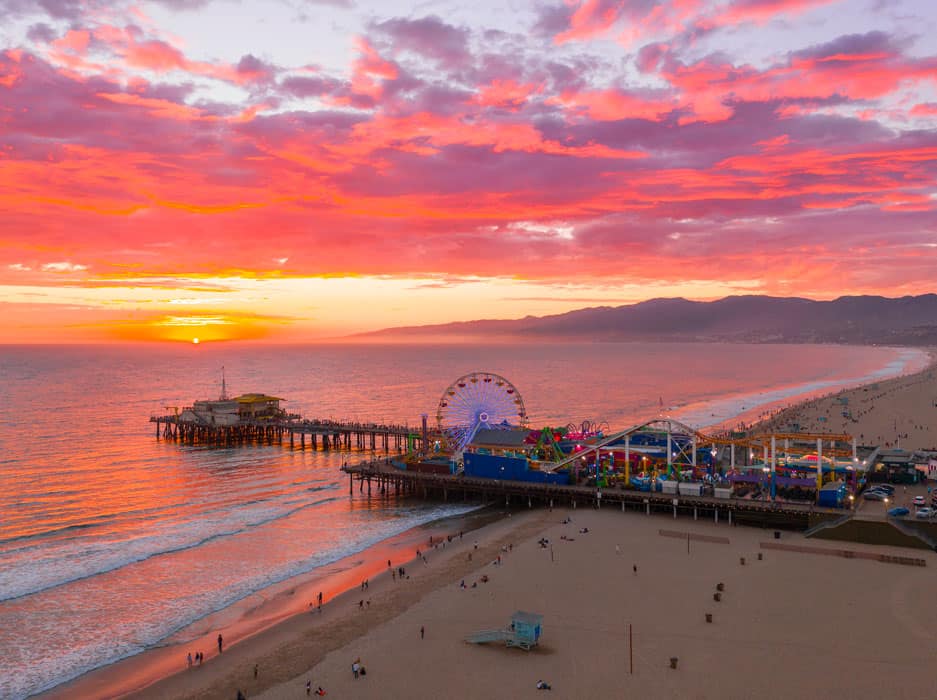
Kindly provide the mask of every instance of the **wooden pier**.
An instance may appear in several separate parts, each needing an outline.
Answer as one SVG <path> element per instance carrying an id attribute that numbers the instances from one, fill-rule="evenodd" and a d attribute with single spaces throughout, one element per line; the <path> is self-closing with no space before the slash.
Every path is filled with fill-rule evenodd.
<path id="1" fill-rule="evenodd" d="M 715 521 L 784 529 L 805 530 L 822 522 L 842 517 L 842 510 L 819 507 L 813 504 L 714 498 L 706 496 L 682 496 L 617 488 L 599 489 L 587 486 L 568 486 L 478 478 L 456 475 L 410 472 L 393 467 L 390 457 L 342 467 L 349 477 L 349 494 L 353 496 L 356 480 L 359 492 L 377 496 L 406 495 L 447 502 L 478 501 L 510 507 L 588 507 L 609 508 L 647 513 L 665 513 L 675 517 L 709 518 Z"/>
<path id="2" fill-rule="evenodd" d="M 348 422 L 297 420 L 293 418 L 272 420 L 242 420 L 233 425 L 218 426 L 200 421 L 182 420 L 176 415 L 151 416 L 150 421 L 156 425 L 156 437 L 191 445 L 234 446 L 246 444 L 284 444 L 287 440 L 291 448 L 318 450 L 359 450 L 382 451 L 386 453 L 419 450 L 423 449 L 424 441 L 436 436 L 409 426 Z"/>

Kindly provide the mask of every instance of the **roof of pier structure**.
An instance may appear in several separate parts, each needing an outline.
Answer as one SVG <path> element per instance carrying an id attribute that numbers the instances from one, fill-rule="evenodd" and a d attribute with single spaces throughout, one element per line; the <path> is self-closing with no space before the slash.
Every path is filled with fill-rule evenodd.
<path id="1" fill-rule="evenodd" d="M 273 401 L 285 401 L 285 399 L 269 395 L 254 393 L 247 393 L 233 399 L 239 403 L 246 404 L 259 403 Z"/>
<path id="2" fill-rule="evenodd" d="M 512 448 L 519 449 L 533 447 L 533 443 L 528 442 L 531 432 L 529 429 L 517 430 L 479 429 L 476 433 L 469 446 L 476 448 Z"/>

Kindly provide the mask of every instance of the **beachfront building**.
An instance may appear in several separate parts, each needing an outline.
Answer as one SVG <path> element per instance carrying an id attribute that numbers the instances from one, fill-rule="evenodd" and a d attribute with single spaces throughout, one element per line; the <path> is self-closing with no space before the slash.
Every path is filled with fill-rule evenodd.
<path id="1" fill-rule="evenodd" d="M 554 474 L 548 473 L 540 470 L 538 457 L 542 448 L 541 433 L 527 429 L 479 429 L 462 455 L 464 476 L 503 480 L 561 484 L 569 484 L 570 477 L 567 471 Z"/>
<path id="2" fill-rule="evenodd" d="M 528 429 L 486 429 L 482 428 L 476 432 L 467 449 L 475 452 L 501 456 L 528 457 L 536 446 L 535 433 Z"/>
<path id="3" fill-rule="evenodd" d="M 272 419 L 281 417 L 284 412 L 280 409 L 279 404 L 283 399 L 263 394 L 252 393 L 239 396 L 234 399 L 238 405 L 238 413 L 242 420 Z"/>
<path id="4" fill-rule="evenodd" d="M 284 412 L 279 406 L 280 398 L 263 394 L 251 393 L 232 398 L 223 398 L 216 400 L 207 400 L 195 401 L 192 407 L 185 408 L 179 415 L 179 422 L 221 427 L 232 426 L 258 420 L 273 420 L 284 416 Z"/>
<path id="5" fill-rule="evenodd" d="M 915 456 L 912 452 L 898 448 L 882 448 L 877 451 L 873 458 L 873 463 L 869 471 L 869 482 L 885 482 L 903 484 L 913 484 L 922 481 L 926 476 L 926 472 L 919 469 L 915 462 Z"/>

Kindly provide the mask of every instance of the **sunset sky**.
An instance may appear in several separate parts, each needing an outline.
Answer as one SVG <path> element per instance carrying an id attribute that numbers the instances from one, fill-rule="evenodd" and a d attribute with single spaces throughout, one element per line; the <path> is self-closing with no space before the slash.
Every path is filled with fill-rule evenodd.
<path id="1" fill-rule="evenodd" d="M 937 291 L 937 7 L 935 0 L 425 0 L 0 0 L 0 342 L 261 339 L 276 342 L 304 341 L 390 326 L 545 314 L 665 296 L 710 299 L 746 292 L 827 299 L 846 294 L 901 295 Z"/>

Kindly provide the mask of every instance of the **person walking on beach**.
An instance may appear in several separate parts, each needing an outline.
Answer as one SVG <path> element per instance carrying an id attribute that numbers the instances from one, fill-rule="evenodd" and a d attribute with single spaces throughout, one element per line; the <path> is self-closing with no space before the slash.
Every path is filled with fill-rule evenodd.
<path id="1" fill-rule="evenodd" d="M 636 575 L 638 569 L 636 563 L 635 565 L 634 563 L 633 568 L 634 575 Z"/>
<path id="2" fill-rule="evenodd" d="M 222 634 L 219 633 L 217 640 L 219 654 L 223 652 L 223 639 Z"/>
<path id="3" fill-rule="evenodd" d="M 190 668 L 193 666 L 193 658 L 191 652 L 189 652 L 187 656 L 187 667 Z"/>
<path id="4" fill-rule="evenodd" d="M 359 679 L 360 665 L 359 660 L 355 660 L 352 665 L 352 670 L 354 679 Z"/>
<path id="5" fill-rule="evenodd" d="M 259 671 L 258 664 L 255 663 L 253 671 L 253 676 L 255 680 L 258 678 L 258 673 Z"/>
<path id="6" fill-rule="evenodd" d="M 306 695 L 309 696 L 311 695 L 311 680 L 307 680 L 305 688 L 306 688 Z"/>
<path id="7" fill-rule="evenodd" d="M 421 640 L 424 639 L 425 635 L 425 627 L 423 626 L 421 626 L 420 630 L 420 634 Z"/>

